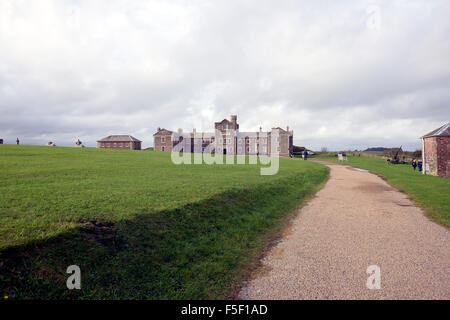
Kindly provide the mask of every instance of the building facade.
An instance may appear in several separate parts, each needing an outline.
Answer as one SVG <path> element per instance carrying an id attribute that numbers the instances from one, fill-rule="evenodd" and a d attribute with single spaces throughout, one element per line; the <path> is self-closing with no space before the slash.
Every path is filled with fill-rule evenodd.
<path id="1" fill-rule="evenodd" d="M 195 128 L 192 132 L 187 133 L 183 133 L 181 129 L 176 132 L 161 128 L 154 134 L 154 151 L 169 151 L 180 150 L 198 153 L 205 153 L 249 155 L 272 155 L 277 154 L 281 156 L 290 156 L 293 152 L 293 132 L 288 126 L 285 130 L 279 127 L 273 128 L 267 132 L 263 132 L 261 127 L 259 132 L 240 132 L 236 115 L 231 115 L 230 120 L 226 119 L 214 123 L 214 132 L 196 132 Z"/>
<path id="2" fill-rule="evenodd" d="M 141 150 L 141 143 L 143 142 L 129 135 L 111 135 L 109 136 L 97 141 L 97 148 L 119 149 L 137 150 Z"/>
<path id="3" fill-rule="evenodd" d="M 450 178 L 450 123 L 449 123 L 423 136 L 422 141 L 423 173 L 447 178 Z"/>

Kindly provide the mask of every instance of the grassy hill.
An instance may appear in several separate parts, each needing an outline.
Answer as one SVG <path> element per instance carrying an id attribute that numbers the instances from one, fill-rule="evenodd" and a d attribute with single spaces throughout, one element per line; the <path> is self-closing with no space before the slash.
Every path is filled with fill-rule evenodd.
<path id="1" fill-rule="evenodd" d="M 212 299 L 228 297 L 242 277 L 249 269 L 269 238 L 277 233 L 291 210 L 319 188 L 327 178 L 329 169 L 318 164 L 288 159 L 280 159 L 280 172 L 273 176 L 261 176 L 258 165 L 173 165 L 169 153 L 28 146 L 0 145 L 0 293 L 11 298 L 133 299 Z M 66 290 L 66 268 L 74 264 L 82 269 L 82 290 Z"/>
<path id="2" fill-rule="evenodd" d="M 385 179 L 393 186 L 405 192 L 418 204 L 424 209 L 429 218 L 447 227 L 450 227 L 450 179 L 421 174 L 418 170 L 414 171 L 411 165 L 388 165 L 386 160 L 373 158 L 361 157 L 348 157 L 348 161 L 344 162 L 345 164 L 369 170 Z M 334 157 L 319 159 L 334 162 L 340 162 Z"/>

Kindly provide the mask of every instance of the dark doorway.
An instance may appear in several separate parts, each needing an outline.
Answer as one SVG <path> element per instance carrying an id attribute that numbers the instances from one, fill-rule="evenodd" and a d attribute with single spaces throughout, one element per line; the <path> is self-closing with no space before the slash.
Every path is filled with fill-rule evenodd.
<path id="1" fill-rule="evenodd" d="M 225 147 L 223 150 L 223 154 L 226 155 L 227 154 L 227 150 Z"/>

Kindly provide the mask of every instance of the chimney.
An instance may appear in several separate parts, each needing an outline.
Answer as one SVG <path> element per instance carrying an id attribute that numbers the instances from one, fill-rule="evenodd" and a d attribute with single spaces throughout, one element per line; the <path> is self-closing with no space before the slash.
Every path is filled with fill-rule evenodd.
<path id="1" fill-rule="evenodd" d="M 289 126 L 287 126 L 286 129 L 287 132 L 289 132 Z"/>
<path id="2" fill-rule="evenodd" d="M 262 127 L 261 125 L 259 129 L 260 131 L 261 133 L 262 131 Z"/>
<path id="3" fill-rule="evenodd" d="M 159 126 L 157 130 L 159 131 L 157 132 L 161 131 L 161 129 Z"/>
<path id="4" fill-rule="evenodd" d="M 232 123 L 236 124 L 237 122 L 237 115 L 231 115 L 230 119 Z"/>

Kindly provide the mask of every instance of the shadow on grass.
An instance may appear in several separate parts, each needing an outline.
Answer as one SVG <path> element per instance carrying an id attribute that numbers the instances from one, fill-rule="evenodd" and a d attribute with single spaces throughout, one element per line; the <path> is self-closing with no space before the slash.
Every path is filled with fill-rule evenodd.
<path id="1" fill-rule="evenodd" d="M 248 189 L 226 192 L 201 202 L 190 204 L 173 210 L 154 213 L 144 212 L 128 220 L 114 221 L 85 221 L 77 228 L 53 238 L 29 245 L 10 248 L 0 253 L 0 292 L 14 299 L 213 299 L 228 298 L 253 258 L 261 251 L 266 241 L 278 231 L 288 212 L 307 196 L 314 193 L 327 178 L 327 170 L 298 175 L 288 181 L 282 180 Z M 68 265 L 78 265 L 81 269 L 81 290 L 68 290 L 65 283 L 69 275 L 65 273 Z"/>

